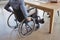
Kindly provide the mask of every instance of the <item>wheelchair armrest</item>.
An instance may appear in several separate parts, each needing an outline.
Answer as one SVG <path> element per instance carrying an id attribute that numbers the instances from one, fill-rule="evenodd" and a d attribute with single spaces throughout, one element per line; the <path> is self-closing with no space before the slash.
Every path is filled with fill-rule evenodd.
<path id="1" fill-rule="evenodd" d="M 29 16 L 30 16 L 37 13 L 37 8 L 33 7 L 27 10 L 29 14 Z"/>
<path id="2" fill-rule="evenodd" d="M 27 10 L 28 12 L 28 13 L 33 9 L 35 8 L 31 8 Z"/>

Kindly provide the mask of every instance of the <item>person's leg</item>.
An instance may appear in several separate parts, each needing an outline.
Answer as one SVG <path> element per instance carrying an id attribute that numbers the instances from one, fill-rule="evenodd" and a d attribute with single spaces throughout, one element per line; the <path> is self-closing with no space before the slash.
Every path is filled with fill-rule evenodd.
<path id="1" fill-rule="evenodd" d="M 37 19 L 36 20 L 36 27 L 35 31 L 39 29 L 39 23 Z"/>
<path id="2" fill-rule="evenodd" d="M 20 8 L 22 11 L 25 18 L 29 21 L 31 20 L 31 17 L 28 17 L 29 15 L 27 11 L 27 8 L 26 8 L 24 0 L 20 0 Z"/>
<path id="3" fill-rule="evenodd" d="M 16 19 L 20 22 L 23 20 L 24 20 L 24 16 L 21 10 L 20 9 L 16 10 L 14 8 L 14 14 Z"/>
<path id="4" fill-rule="evenodd" d="M 36 26 L 36 27 L 35 31 L 39 29 L 39 23 L 37 13 L 35 15 L 36 20 L 35 18 Z"/>

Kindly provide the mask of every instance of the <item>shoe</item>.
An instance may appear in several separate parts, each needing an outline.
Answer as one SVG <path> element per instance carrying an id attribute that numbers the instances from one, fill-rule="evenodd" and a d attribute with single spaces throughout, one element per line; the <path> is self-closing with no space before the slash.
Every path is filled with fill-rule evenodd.
<path id="1" fill-rule="evenodd" d="M 47 17 L 50 18 L 50 15 Z"/>
<path id="2" fill-rule="evenodd" d="M 35 28 L 35 32 L 36 31 L 39 29 L 39 25 L 37 24 Z"/>
<path id="3" fill-rule="evenodd" d="M 19 27 L 17 27 L 17 26 L 13 28 L 15 29 Z"/>
<path id="4" fill-rule="evenodd" d="M 39 22 L 39 23 L 43 24 L 44 23 L 44 19 L 38 20 Z"/>

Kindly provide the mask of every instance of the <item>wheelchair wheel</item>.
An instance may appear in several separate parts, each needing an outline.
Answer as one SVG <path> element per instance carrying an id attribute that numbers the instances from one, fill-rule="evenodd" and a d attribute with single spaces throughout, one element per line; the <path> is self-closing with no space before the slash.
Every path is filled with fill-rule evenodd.
<path id="1" fill-rule="evenodd" d="M 18 31 L 20 36 L 23 37 L 24 37 L 31 34 L 34 30 L 35 28 L 34 29 L 35 25 L 35 19 L 32 18 L 32 20 L 28 22 L 26 22 L 26 19 L 23 20 L 19 26 Z M 24 21 L 25 21 L 25 22 L 24 23 Z"/>
<path id="2" fill-rule="evenodd" d="M 18 24 L 16 19 L 13 13 L 11 14 L 10 15 L 7 20 L 7 24 L 10 28 L 15 29 L 18 27 Z"/>

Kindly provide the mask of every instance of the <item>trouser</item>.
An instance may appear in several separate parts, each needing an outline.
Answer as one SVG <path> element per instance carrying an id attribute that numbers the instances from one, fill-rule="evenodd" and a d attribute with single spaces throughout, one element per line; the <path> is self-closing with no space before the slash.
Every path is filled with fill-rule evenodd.
<path id="1" fill-rule="evenodd" d="M 25 18 L 22 11 L 21 10 L 21 9 L 16 10 L 14 9 L 13 8 L 14 12 L 15 18 L 20 22 L 25 19 Z"/>
<path id="2" fill-rule="evenodd" d="M 15 10 L 14 8 L 14 14 L 17 20 L 20 22 L 25 19 L 25 18 L 22 11 L 19 9 L 20 10 Z M 35 13 L 30 16 L 36 19 L 35 20 L 36 24 L 38 24 L 38 20 L 37 13 Z"/>

